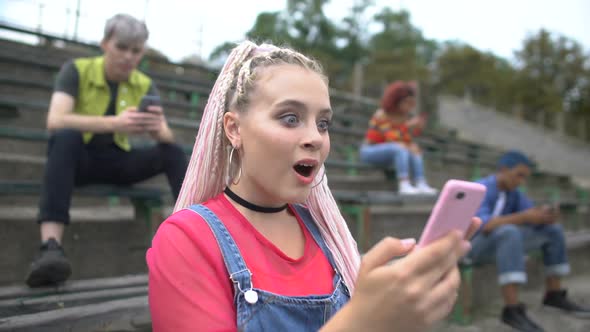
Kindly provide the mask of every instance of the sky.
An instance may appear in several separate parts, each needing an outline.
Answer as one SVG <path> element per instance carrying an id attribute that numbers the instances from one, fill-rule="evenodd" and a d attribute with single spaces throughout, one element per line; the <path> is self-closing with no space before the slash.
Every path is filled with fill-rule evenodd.
<path id="1" fill-rule="evenodd" d="M 146 20 L 150 34 L 149 45 L 162 52 L 173 61 L 179 61 L 187 55 L 198 54 L 206 59 L 215 47 L 227 41 L 240 41 L 253 25 L 258 14 L 263 12 L 284 10 L 286 2 L 279 0 L 0 0 L 0 21 L 32 28 L 40 28 L 48 33 L 73 37 L 75 30 L 79 39 L 96 43 L 101 40 L 105 21 L 116 13 L 123 12 Z M 514 58 L 514 51 L 521 48 L 524 39 L 542 28 L 573 39 L 582 44 L 586 52 L 590 54 L 590 1 L 582 0 L 443 0 L 375 0 L 376 4 L 370 12 L 375 12 L 386 5 L 395 10 L 406 9 L 410 14 L 412 24 L 422 30 L 424 37 L 440 41 L 453 40 L 467 43 L 482 51 L 488 51 L 510 60 Z M 346 15 L 355 0 L 332 0 L 325 8 L 326 15 L 336 22 Z M 80 19 L 76 31 L 75 9 L 78 1 L 80 2 Z M 6 32 L 0 31 L 0 36 L 7 36 Z"/>

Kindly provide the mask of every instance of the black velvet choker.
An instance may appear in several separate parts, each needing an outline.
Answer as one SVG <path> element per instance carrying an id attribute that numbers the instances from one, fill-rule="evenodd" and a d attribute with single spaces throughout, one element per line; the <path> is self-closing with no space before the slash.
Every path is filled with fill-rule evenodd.
<path id="1" fill-rule="evenodd" d="M 254 204 L 245 200 L 232 191 L 231 191 L 229 187 L 225 187 L 224 193 L 237 203 L 242 206 L 253 211 L 264 213 L 277 213 L 282 211 L 287 208 L 288 204 L 278 207 L 265 207 Z"/>

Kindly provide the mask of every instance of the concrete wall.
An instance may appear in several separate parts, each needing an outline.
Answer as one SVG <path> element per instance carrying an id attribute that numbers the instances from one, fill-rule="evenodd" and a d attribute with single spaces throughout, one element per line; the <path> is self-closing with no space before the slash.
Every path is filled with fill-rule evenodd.
<path id="1" fill-rule="evenodd" d="M 467 100 L 449 97 L 440 97 L 439 101 L 438 116 L 442 126 L 449 128 L 457 129 L 459 137 L 504 149 L 518 149 L 534 157 L 539 164 L 541 170 L 571 175 L 574 181 L 583 187 L 590 187 L 590 144 L 585 143 L 525 122 L 508 115 L 500 113 L 488 108 L 474 104 Z"/>

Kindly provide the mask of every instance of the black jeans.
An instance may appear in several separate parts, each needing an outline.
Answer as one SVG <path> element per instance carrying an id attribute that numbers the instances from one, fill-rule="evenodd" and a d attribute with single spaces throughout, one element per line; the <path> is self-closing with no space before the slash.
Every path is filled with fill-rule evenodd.
<path id="1" fill-rule="evenodd" d="M 105 147 L 96 147 L 84 144 L 81 132 L 73 129 L 62 129 L 54 133 L 50 138 L 48 146 L 48 154 L 41 195 L 38 222 L 49 221 L 62 222 L 67 225 L 70 221 L 69 214 L 72 194 L 74 187 L 97 183 L 104 184 L 128 185 L 145 180 L 163 172 L 165 173 L 175 199 L 178 195 L 181 187 L 187 164 L 186 156 L 178 145 L 161 143 L 155 146 L 132 150 L 128 152 L 122 150 L 113 144 Z"/>

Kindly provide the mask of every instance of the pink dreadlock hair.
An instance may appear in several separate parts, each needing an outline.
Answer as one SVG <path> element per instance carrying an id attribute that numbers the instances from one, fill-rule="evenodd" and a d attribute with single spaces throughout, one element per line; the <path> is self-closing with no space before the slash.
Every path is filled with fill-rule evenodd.
<path id="1" fill-rule="evenodd" d="M 244 41 L 235 47 L 230 54 L 217 79 L 211 92 L 202 118 L 190 161 L 180 193 L 175 206 L 175 212 L 191 205 L 204 202 L 220 194 L 235 176 L 237 160 L 232 160 L 232 165 L 228 165 L 230 144 L 225 135 L 223 124 L 223 116 L 231 107 L 244 112 L 249 102 L 249 96 L 254 87 L 256 79 L 256 69 L 283 64 L 294 64 L 319 74 L 328 83 L 321 67 L 318 63 L 299 53 L 287 48 L 281 48 L 268 44 L 257 45 L 249 41 Z M 337 269 L 341 273 L 348 288 L 353 291 L 360 262 L 360 258 L 357 246 L 340 212 L 328 186 L 327 179 L 323 179 L 324 168 L 315 176 L 318 184 L 313 188 L 305 203 L 309 209 L 335 261 Z"/>

